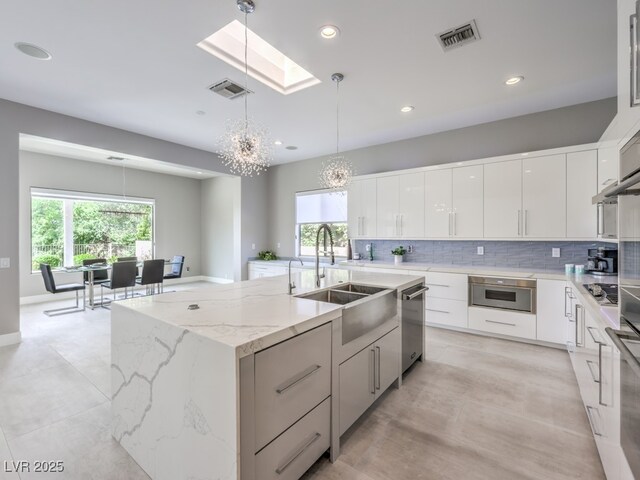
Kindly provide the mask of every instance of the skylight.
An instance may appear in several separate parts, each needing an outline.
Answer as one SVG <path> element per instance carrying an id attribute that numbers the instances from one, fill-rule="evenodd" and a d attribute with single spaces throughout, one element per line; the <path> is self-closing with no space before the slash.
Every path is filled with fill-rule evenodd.
<path id="1" fill-rule="evenodd" d="M 277 91 L 286 95 L 316 85 L 321 81 L 267 42 L 250 30 L 248 30 L 248 73 L 254 78 Z M 197 46 L 217 57 L 234 67 L 244 72 L 244 25 L 235 19 L 224 27 L 198 43 Z"/>

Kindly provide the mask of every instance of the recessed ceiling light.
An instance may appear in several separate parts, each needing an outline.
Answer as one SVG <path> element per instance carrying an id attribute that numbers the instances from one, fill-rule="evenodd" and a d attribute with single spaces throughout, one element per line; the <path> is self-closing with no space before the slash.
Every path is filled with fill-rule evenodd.
<path id="1" fill-rule="evenodd" d="M 332 39 L 338 36 L 338 35 L 340 31 L 336 26 L 330 25 L 326 25 L 320 28 L 320 34 L 323 38 L 328 39 Z"/>
<path id="2" fill-rule="evenodd" d="M 274 143 L 274 144 L 280 146 L 278 145 L 282 145 L 283 142 L 279 140 L 275 140 Z"/>
<path id="3" fill-rule="evenodd" d="M 407 113 L 413 111 L 415 107 L 410 105 L 409 105 L 402 107 L 401 110 L 402 113 Z"/>
<path id="4" fill-rule="evenodd" d="M 126 159 L 123 157 L 114 156 L 110 156 L 106 158 L 109 160 L 116 161 L 123 161 Z"/>
<path id="5" fill-rule="evenodd" d="M 204 173 L 200 171 L 197 172 L 198 175 L 202 175 Z"/>
<path id="6" fill-rule="evenodd" d="M 196 113 L 196 114 L 201 116 L 206 114 L 206 112 L 201 110 L 197 110 Z"/>
<path id="7" fill-rule="evenodd" d="M 517 84 L 524 80 L 524 77 L 522 76 L 515 76 L 508 78 L 505 82 L 505 84 L 510 86 L 513 85 Z"/>
<path id="8" fill-rule="evenodd" d="M 524 156 L 528 156 L 528 153 L 523 153 L 520 155 Z"/>
<path id="9" fill-rule="evenodd" d="M 296 146 L 290 145 L 285 147 L 288 150 L 296 150 L 299 148 Z"/>
<path id="10" fill-rule="evenodd" d="M 18 50 L 26 55 L 30 56 L 37 59 L 44 60 L 50 60 L 53 56 L 43 48 L 33 44 L 22 42 L 18 42 L 13 45 L 18 49 Z"/>

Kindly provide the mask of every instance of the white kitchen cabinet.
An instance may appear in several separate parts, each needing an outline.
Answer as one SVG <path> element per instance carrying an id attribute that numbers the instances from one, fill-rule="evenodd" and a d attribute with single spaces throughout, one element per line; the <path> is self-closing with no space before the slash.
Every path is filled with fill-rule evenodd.
<path id="1" fill-rule="evenodd" d="M 429 325 L 437 325 L 454 327 L 459 328 L 468 328 L 468 303 L 465 301 L 446 299 L 434 297 L 428 297 L 425 303 L 425 322 Z"/>
<path id="2" fill-rule="evenodd" d="M 503 335 L 518 337 L 534 340 L 536 339 L 536 315 L 525 313 L 490 308 L 476 307 L 469 307 L 469 319 L 468 317 L 469 328 L 476 330 Z"/>
<path id="3" fill-rule="evenodd" d="M 484 165 L 484 238 L 514 238 L 522 236 L 522 160 L 511 161 L 488 164 Z"/>
<path id="4" fill-rule="evenodd" d="M 407 174 L 381 177 L 377 179 L 377 228 L 378 236 L 384 238 L 424 238 L 424 175 L 420 173 Z"/>
<path id="5" fill-rule="evenodd" d="M 354 180 L 351 184 L 348 190 L 348 225 L 350 238 L 373 238 L 377 235 L 376 224 L 377 214 L 376 197 L 377 193 L 376 186 L 376 178 L 368 179 Z"/>
<path id="6" fill-rule="evenodd" d="M 565 315 L 565 307 L 567 299 L 565 292 L 566 281 L 538 279 L 537 282 L 537 340 L 565 345 L 567 341 L 568 321 Z"/>
<path id="7" fill-rule="evenodd" d="M 364 413 L 374 401 L 382 395 L 385 391 L 400 376 L 400 350 L 401 346 L 400 329 L 396 327 L 388 333 L 344 362 L 339 367 L 339 386 L 340 390 L 339 413 L 339 429 L 341 435 Z"/>
<path id="8" fill-rule="evenodd" d="M 287 267 L 280 265 L 269 265 L 254 263 L 250 262 L 248 266 L 248 274 L 249 280 L 266 277 L 281 275 L 288 273 Z"/>
<path id="9" fill-rule="evenodd" d="M 483 165 L 476 165 L 467 167 L 454 168 L 452 174 L 452 189 L 453 193 L 452 200 L 452 236 L 455 238 L 483 238 Z"/>
<path id="10" fill-rule="evenodd" d="M 566 236 L 566 155 L 560 154 L 523 160 L 523 236 L 527 238 L 562 238 Z"/>
<path id="11" fill-rule="evenodd" d="M 452 169 L 440 169 L 425 172 L 425 236 L 428 238 L 449 238 L 451 234 L 452 191 Z"/>
<path id="12" fill-rule="evenodd" d="M 618 175 L 619 153 L 617 146 L 612 147 L 607 147 L 599 148 L 597 152 L 598 162 L 598 172 L 597 176 L 598 192 L 602 191 L 606 187 L 614 183 L 618 180 Z"/>
<path id="13" fill-rule="evenodd" d="M 593 239 L 597 237 L 597 206 L 592 204 L 592 197 L 598 193 L 598 156 L 596 150 L 588 150 L 579 152 L 568 153 L 566 157 L 567 185 L 567 194 L 566 237 L 571 238 L 582 238 Z"/>

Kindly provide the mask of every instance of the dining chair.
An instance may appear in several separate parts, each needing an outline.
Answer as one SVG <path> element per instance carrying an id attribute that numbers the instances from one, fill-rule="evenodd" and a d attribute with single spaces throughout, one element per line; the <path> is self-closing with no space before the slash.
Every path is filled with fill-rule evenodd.
<path id="1" fill-rule="evenodd" d="M 170 279 L 181 278 L 184 264 L 185 257 L 178 255 L 173 257 L 170 263 L 171 265 L 171 272 L 164 275 L 163 279 Z"/>
<path id="2" fill-rule="evenodd" d="M 46 310 L 43 313 L 49 317 L 85 311 L 86 305 L 85 285 L 81 284 L 73 283 L 58 285 L 57 286 L 49 264 L 40 263 L 40 268 L 46 290 L 51 293 L 54 294 L 76 291 L 76 299 L 75 306 Z M 83 291 L 83 307 L 79 308 L 79 291 Z"/>
<path id="3" fill-rule="evenodd" d="M 93 284 L 95 285 L 109 281 L 108 272 L 105 268 L 105 270 L 99 270 L 93 271 Z M 83 266 L 88 266 L 98 264 L 102 264 L 106 265 L 106 259 L 102 258 L 95 258 L 91 259 L 86 259 L 82 261 Z M 89 285 L 89 279 L 90 275 L 89 272 L 84 272 L 84 283 Z"/>
<path id="4" fill-rule="evenodd" d="M 118 262 L 135 262 L 137 265 L 138 260 L 137 256 L 131 256 L 127 257 L 117 257 L 116 260 Z M 139 277 L 140 273 L 138 268 L 136 268 L 136 277 Z"/>
<path id="5" fill-rule="evenodd" d="M 124 287 L 125 295 L 125 299 L 128 298 L 128 287 L 134 288 L 136 281 L 137 266 L 136 262 L 131 261 L 113 262 L 112 267 L 111 279 L 109 281 L 101 283 L 101 305 L 105 308 L 109 308 L 108 306 L 111 302 L 116 300 L 116 290 Z M 113 291 L 113 299 L 106 304 L 104 301 L 104 288 L 107 288 Z"/>
<path id="6" fill-rule="evenodd" d="M 154 259 L 144 261 L 142 269 L 142 274 L 140 278 L 136 280 L 137 284 L 146 286 L 147 294 L 155 294 L 156 286 L 158 286 L 158 293 L 160 293 L 164 277 L 164 273 L 165 259 Z"/>

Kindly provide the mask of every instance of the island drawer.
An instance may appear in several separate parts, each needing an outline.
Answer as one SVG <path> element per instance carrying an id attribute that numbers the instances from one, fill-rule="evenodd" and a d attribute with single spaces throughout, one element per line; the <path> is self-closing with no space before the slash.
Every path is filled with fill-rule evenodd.
<path id="1" fill-rule="evenodd" d="M 490 308 L 474 307 L 469 307 L 468 311 L 469 315 L 468 320 L 469 328 L 477 330 L 516 337 L 531 339 L 536 340 L 536 315 L 532 314 Z"/>
<path id="2" fill-rule="evenodd" d="M 255 354 L 255 434 L 256 440 L 255 449 L 259 450 L 330 395 L 331 391 L 331 324 L 324 325 Z"/>
<path id="3" fill-rule="evenodd" d="M 327 398 L 320 404 L 258 453 L 255 457 L 255 469 L 259 474 L 261 480 L 277 479 L 282 480 L 296 480 L 301 477 L 330 446 L 330 407 L 331 399 Z"/>

